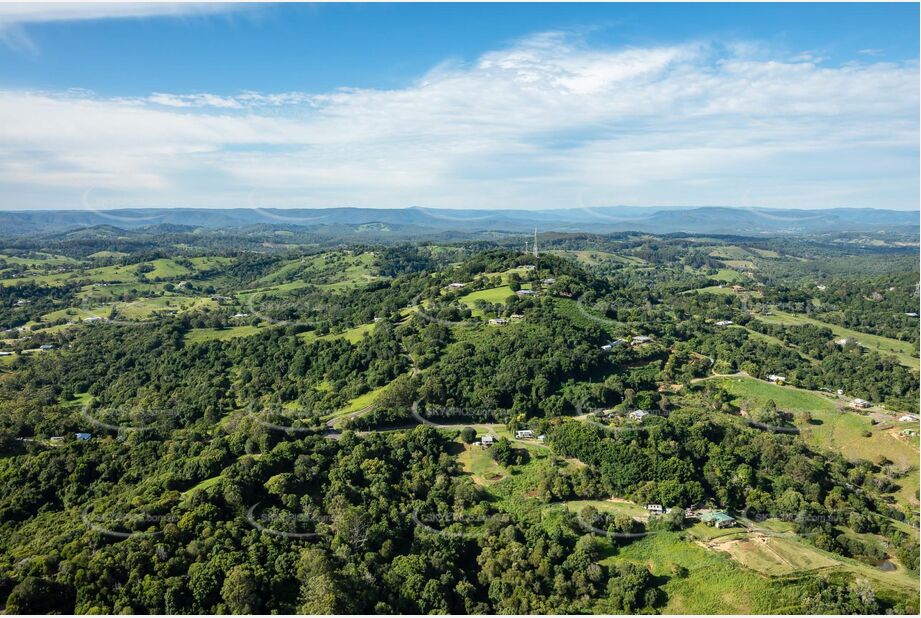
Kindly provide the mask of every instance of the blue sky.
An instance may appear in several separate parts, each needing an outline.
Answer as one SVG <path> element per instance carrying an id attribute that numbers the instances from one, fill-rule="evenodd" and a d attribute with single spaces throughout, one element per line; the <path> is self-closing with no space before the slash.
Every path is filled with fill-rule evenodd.
<path id="1" fill-rule="evenodd" d="M 345 5 L 0 5 L 0 200 L 3 209 L 151 206 L 245 207 L 396 206 L 548 208 L 611 205 L 721 205 L 793 207 L 861 206 L 916 209 L 919 190 L 918 6 L 914 4 L 716 5 L 673 4 Z"/>

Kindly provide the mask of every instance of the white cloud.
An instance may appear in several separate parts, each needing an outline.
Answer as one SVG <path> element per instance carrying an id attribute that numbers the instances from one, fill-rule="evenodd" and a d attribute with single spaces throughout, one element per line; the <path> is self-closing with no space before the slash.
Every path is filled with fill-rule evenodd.
<path id="1" fill-rule="evenodd" d="M 607 204 L 733 204 L 795 207 L 836 205 L 917 208 L 918 185 L 918 63 L 853 63 L 833 67 L 812 56 L 790 59 L 754 59 L 745 45 L 718 46 L 699 43 L 648 48 L 592 49 L 571 38 L 551 32 L 487 54 L 469 65 L 440 64 L 407 88 L 391 90 L 344 89 L 323 93 L 154 93 L 145 98 L 104 99 L 88 93 L 0 92 L 0 188 L 7 187 L 17 203 L 0 202 L 0 207 L 70 207 L 89 188 L 107 192 L 113 203 L 248 206 L 255 191 L 262 206 L 323 206 L 568 207 Z M 47 204 L 50 189 L 61 201 Z"/>
<path id="2" fill-rule="evenodd" d="M 160 2 L 114 2 L 44 2 L 0 3 L 0 42 L 18 52 L 34 55 L 40 51 L 29 36 L 25 27 L 29 25 L 51 22 L 160 17 L 184 17 L 213 14 L 239 10 L 246 5 L 230 3 Z"/>
<path id="3" fill-rule="evenodd" d="M 29 24 L 49 22 L 129 18 L 162 17 L 173 17 L 209 14 L 234 10 L 234 3 L 154 2 L 131 2 L 24 2 L 22 3 L 0 3 L 0 24 Z"/>

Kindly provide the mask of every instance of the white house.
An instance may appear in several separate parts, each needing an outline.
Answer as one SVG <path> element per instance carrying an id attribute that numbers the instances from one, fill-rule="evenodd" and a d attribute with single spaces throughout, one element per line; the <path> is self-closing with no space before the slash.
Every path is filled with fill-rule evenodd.
<path id="1" fill-rule="evenodd" d="M 649 412 L 639 409 L 633 411 L 629 413 L 629 418 L 634 419 L 632 420 L 642 421 L 644 417 L 649 415 Z"/>
<path id="2" fill-rule="evenodd" d="M 866 408 L 870 407 L 870 403 L 867 401 L 859 398 L 855 398 L 852 403 L 852 406 L 858 408 Z"/>
<path id="3" fill-rule="evenodd" d="M 488 321 L 489 324 L 492 325 L 500 326 L 509 324 L 509 321 L 503 318 L 493 318 Z"/>
<path id="4" fill-rule="evenodd" d="M 919 417 L 911 414 L 904 414 L 906 415 L 902 415 L 899 419 L 900 422 L 915 422 L 919 420 Z"/>
<path id="5" fill-rule="evenodd" d="M 0 357 L 11 356 L 14 354 L 13 352 L 9 351 L 0 351 Z"/>
<path id="6" fill-rule="evenodd" d="M 481 440 L 481 443 L 483 447 L 488 447 L 493 445 L 494 443 L 494 439 L 492 435 L 484 435 Z"/>
<path id="7" fill-rule="evenodd" d="M 637 345 L 651 342 L 652 338 L 648 336 L 638 335 L 632 337 L 632 344 Z"/>
<path id="8" fill-rule="evenodd" d="M 450 289 L 459 289 L 465 287 L 464 283 L 457 282 L 453 282 L 446 286 Z"/>
<path id="9" fill-rule="evenodd" d="M 772 383 L 782 383 L 786 382 L 786 377 L 784 376 L 773 374 L 767 375 L 767 380 Z"/>
<path id="10" fill-rule="evenodd" d="M 657 514 L 661 515 L 664 511 L 663 506 L 659 504 L 647 504 L 645 508 L 652 514 Z"/>
<path id="11" fill-rule="evenodd" d="M 534 437 L 533 431 L 529 429 L 525 430 L 517 430 L 515 433 L 515 437 L 518 439 L 522 439 L 526 438 L 530 439 Z"/>
<path id="12" fill-rule="evenodd" d="M 521 296 L 533 296 L 537 294 L 537 292 L 533 290 L 527 290 L 524 289 L 516 291 L 516 295 Z"/>
<path id="13" fill-rule="evenodd" d="M 734 322 L 730 320 L 721 320 L 714 323 L 718 326 L 728 326 L 733 324 Z"/>

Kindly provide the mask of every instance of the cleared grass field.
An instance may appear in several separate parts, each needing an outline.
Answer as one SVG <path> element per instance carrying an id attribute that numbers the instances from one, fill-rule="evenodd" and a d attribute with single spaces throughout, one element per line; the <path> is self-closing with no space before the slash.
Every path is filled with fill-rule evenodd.
<path id="1" fill-rule="evenodd" d="M 283 291 L 313 285 L 332 291 L 364 285 L 378 278 L 371 273 L 375 254 L 368 252 L 355 255 L 345 252 L 330 252 L 292 260 L 280 266 L 274 271 L 253 283 L 254 288 L 277 291 Z"/>
<path id="2" fill-rule="evenodd" d="M 890 572 L 816 548 L 804 539 L 796 536 L 780 537 L 755 532 L 736 538 L 719 539 L 708 544 L 710 549 L 728 554 L 734 560 L 747 568 L 769 576 L 792 576 L 805 572 L 847 572 L 859 577 L 872 580 L 888 588 L 912 595 L 917 595 L 918 579 L 901 567 Z"/>
<path id="3" fill-rule="evenodd" d="M 597 511 L 614 514 L 627 515 L 635 519 L 645 521 L 649 519 L 649 512 L 639 505 L 625 500 L 570 500 L 565 503 L 565 507 L 569 510 L 578 513 L 588 506 L 594 507 Z"/>
<path id="4" fill-rule="evenodd" d="M 367 323 L 348 329 L 342 333 L 335 335 L 330 335 L 326 338 L 337 338 L 341 337 L 354 344 L 359 342 L 363 337 L 374 329 L 375 325 L 374 323 Z"/>
<path id="5" fill-rule="evenodd" d="M 257 334 L 263 330 L 263 328 L 249 325 L 242 325 L 223 329 L 206 328 L 192 329 L 185 334 L 184 342 L 188 344 L 193 344 L 216 340 L 223 341 L 239 337 L 251 336 Z"/>
<path id="6" fill-rule="evenodd" d="M 142 274 L 145 279 L 173 279 L 190 275 L 199 270 L 206 270 L 224 264 L 230 258 L 203 257 L 190 260 L 193 265 L 194 270 L 187 267 L 170 258 L 163 258 L 147 262 L 125 266 L 113 265 L 94 268 L 86 270 L 49 273 L 30 273 L 18 278 L 8 278 L 0 281 L 0 285 L 14 285 L 29 281 L 47 285 L 54 286 L 76 281 L 87 281 L 95 283 L 126 283 L 141 282 L 139 271 L 144 267 L 152 267 L 150 271 Z"/>
<path id="7" fill-rule="evenodd" d="M 356 412 L 373 404 L 385 391 L 390 386 L 387 384 L 367 392 L 350 401 L 349 404 L 337 412 L 335 416 L 343 414 L 348 414 Z"/>
<path id="8" fill-rule="evenodd" d="M 202 481 L 197 484 L 184 492 L 180 495 L 186 496 L 191 494 L 198 490 L 203 490 L 213 486 L 220 482 L 223 477 L 220 475 Z"/>
<path id="9" fill-rule="evenodd" d="M 87 257 L 96 259 L 105 258 L 110 258 L 123 257 L 128 255 L 127 253 L 115 251 L 103 250 L 89 255 Z"/>
<path id="10" fill-rule="evenodd" d="M 475 307 L 476 301 L 480 300 L 491 303 L 498 304 L 503 304 L 509 296 L 513 296 L 516 294 L 508 285 L 499 287 L 475 291 L 460 297 L 459 301 L 471 308 L 472 314 L 478 317 L 482 317 L 484 313 Z M 529 289 L 530 286 L 522 285 L 522 289 Z"/>
<path id="11" fill-rule="evenodd" d="M 726 535 L 714 541 L 695 542 L 685 537 L 685 533 L 662 532 L 645 537 L 623 547 L 616 556 L 606 559 L 610 563 L 627 560 L 650 569 L 653 574 L 666 580 L 664 586 L 668 599 L 663 614 L 796 613 L 802 610 L 799 577 L 806 572 L 844 572 L 871 580 L 885 589 L 905 599 L 917 598 L 919 581 L 904 569 L 888 572 L 822 551 L 797 538 L 780 538 L 755 535 L 747 538 L 744 534 Z M 677 577 L 673 574 L 678 565 L 687 569 L 687 577 Z"/>
<path id="12" fill-rule="evenodd" d="M 741 268 L 753 270 L 757 268 L 753 261 L 747 260 L 723 260 L 724 264 L 732 268 Z"/>
<path id="13" fill-rule="evenodd" d="M 732 295 L 735 293 L 730 287 L 726 286 L 707 286 L 709 287 L 700 288 L 696 290 L 692 290 L 691 292 L 696 292 L 700 294 L 730 295 Z"/>
<path id="14" fill-rule="evenodd" d="M 844 337 L 854 340 L 863 346 L 883 354 L 896 356 L 900 363 L 916 370 L 921 366 L 921 360 L 911 354 L 917 350 L 912 343 L 864 333 L 839 326 L 804 316 L 791 314 L 783 311 L 774 310 L 770 316 L 761 316 L 757 318 L 767 323 L 785 325 L 796 325 L 811 324 L 831 329 L 836 337 Z"/>
<path id="15" fill-rule="evenodd" d="M 4 261 L 10 264 L 20 265 L 29 267 L 36 266 L 42 267 L 64 265 L 76 265 L 80 263 L 79 260 L 65 256 L 56 255 L 45 253 L 38 253 L 31 257 L 22 257 L 0 254 L 0 260 Z"/>
<path id="16" fill-rule="evenodd" d="M 157 312 L 164 311 L 175 311 L 179 313 L 207 308 L 215 308 L 219 305 L 208 297 L 163 296 L 159 297 L 139 299 L 125 303 L 116 303 L 115 307 L 121 317 L 134 320 L 142 320 L 150 317 Z"/>
<path id="17" fill-rule="evenodd" d="M 724 269 L 719 269 L 715 275 L 708 275 L 712 279 L 732 283 L 738 283 L 746 281 L 747 279 L 743 274 L 735 270 L 726 268 Z"/>
<path id="18" fill-rule="evenodd" d="M 458 456 L 458 460 L 466 473 L 470 474 L 477 485 L 482 486 L 490 486 L 506 477 L 508 472 L 493 460 L 488 449 L 473 445 L 464 445 L 464 449 Z M 478 438 L 482 437 L 483 433 L 479 433 Z"/>
<path id="19" fill-rule="evenodd" d="M 718 259 L 737 260 L 746 260 L 752 258 L 752 253 L 748 248 L 737 245 L 718 245 L 713 248 L 709 255 Z"/>
<path id="20" fill-rule="evenodd" d="M 837 410 L 835 399 L 792 387 L 788 386 L 780 386 L 752 378 L 746 377 L 731 378 L 716 378 L 725 389 L 739 400 L 747 400 L 758 406 L 762 406 L 769 400 L 773 400 L 781 410 L 794 412 L 805 411 L 813 412 L 818 411 L 833 412 Z"/>
<path id="21" fill-rule="evenodd" d="M 648 264 L 646 261 L 638 257 L 630 255 L 622 255 L 604 251 L 588 250 L 553 250 L 549 253 L 573 258 L 582 263 L 589 266 L 595 266 L 609 262 L 613 262 L 625 265 L 644 266 Z"/>
<path id="22" fill-rule="evenodd" d="M 343 338 L 353 344 L 360 342 L 366 334 L 370 333 L 374 329 L 376 324 L 372 323 L 362 324 L 339 333 L 333 333 L 321 336 L 317 336 L 314 331 L 308 331 L 298 334 L 297 337 L 306 343 L 319 339 L 334 339 Z"/>
<path id="23" fill-rule="evenodd" d="M 863 416 L 853 412 L 839 410 L 840 401 L 835 397 L 803 390 L 788 386 L 779 386 L 751 378 L 720 378 L 720 384 L 735 397 L 737 404 L 744 400 L 759 408 L 772 399 L 780 410 L 794 412 L 809 412 L 813 420 L 805 422 L 797 416 L 796 424 L 804 441 L 817 449 L 838 452 L 853 461 L 862 459 L 874 462 L 881 454 L 900 467 L 912 469 L 910 473 L 896 482 L 901 486 L 896 495 L 901 502 L 914 508 L 919 506 L 914 494 L 919 485 L 918 459 L 920 454 L 917 438 L 907 438 L 899 434 L 901 429 L 910 425 L 917 430 L 917 423 L 881 423 L 874 426 L 870 416 Z"/>
<path id="24" fill-rule="evenodd" d="M 617 556 L 604 560 L 612 564 L 624 559 L 647 568 L 656 576 L 665 579 L 664 589 L 669 597 L 662 614 L 705 614 L 792 613 L 800 607 L 800 590 L 794 582 L 775 583 L 772 579 L 741 567 L 724 554 L 708 550 L 693 542 L 682 539 L 679 534 L 664 532 L 642 538 L 621 548 Z M 687 568 L 687 577 L 674 577 L 676 567 Z"/>

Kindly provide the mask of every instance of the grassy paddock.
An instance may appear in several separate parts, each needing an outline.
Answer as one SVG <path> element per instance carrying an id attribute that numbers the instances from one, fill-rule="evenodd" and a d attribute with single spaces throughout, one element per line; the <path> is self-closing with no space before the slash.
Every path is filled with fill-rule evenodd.
<path id="1" fill-rule="evenodd" d="M 796 315 L 775 309 L 770 316 L 761 316 L 757 319 L 767 323 L 793 326 L 797 325 L 810 324 L 831 329 L 835 336 L 856 340 L 860 345 L 884 355 L 894 355 L 902 365 L 918 370 L 921 363 L 920 359 L 911 354 L 917 351 L 912 343 L 860 332 L 804 316 Z"/>

